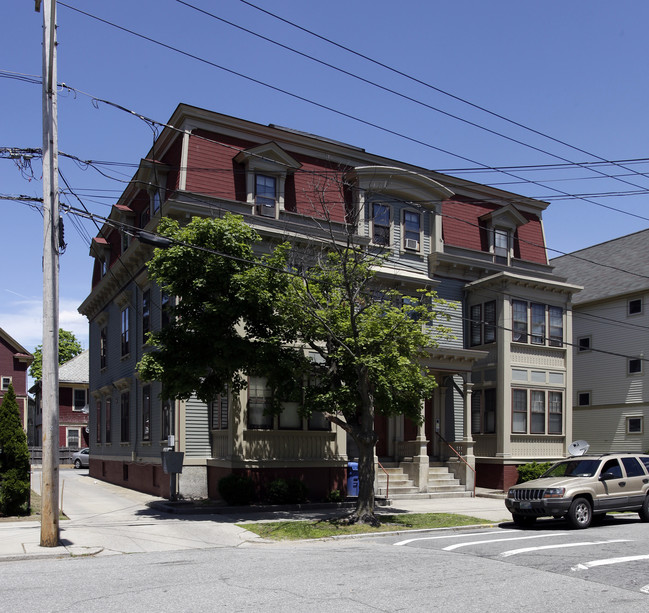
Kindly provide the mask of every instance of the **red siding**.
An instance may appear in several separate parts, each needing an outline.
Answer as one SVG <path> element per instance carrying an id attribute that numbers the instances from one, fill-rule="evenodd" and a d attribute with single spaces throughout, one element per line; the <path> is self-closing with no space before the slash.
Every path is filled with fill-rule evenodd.
<path id="1" fill-rule="evenodd" d="M 443 228 L 443 238 L 446 245 L 482 251 L 489 249 L 485 228 L 478 219 L 483 215 L 499 208 L 496 204 L 473 202 L 464 202 L 456 200 L 442 202 Z M 517 229 L 515 236 L 514 256 L 523 260 L 543 264 L 547 264 L 546 254 L 541 223 L 537 216 L 522 213 L 530 221 Z"/>

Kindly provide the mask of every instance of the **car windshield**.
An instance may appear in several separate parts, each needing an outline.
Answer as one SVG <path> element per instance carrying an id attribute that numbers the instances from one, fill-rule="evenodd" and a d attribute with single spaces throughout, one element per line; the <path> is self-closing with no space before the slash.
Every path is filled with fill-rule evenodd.
<path id="1" fill-rule="evenodd" d="M 556 463 L 541 476 L 544 477 L 592 477 L 598 470 L 601 460 L 585 460 L 573 459 Z"/>

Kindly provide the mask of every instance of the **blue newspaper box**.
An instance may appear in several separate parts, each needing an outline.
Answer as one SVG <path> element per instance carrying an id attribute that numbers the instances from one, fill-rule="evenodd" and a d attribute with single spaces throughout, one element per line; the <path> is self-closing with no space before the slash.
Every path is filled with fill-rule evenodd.
<path id="1" fill-rule="evenodd" d="M 359 475 L 358 462 L 348 462 L 347 487 L 347 496 L 359 496 Z"/>

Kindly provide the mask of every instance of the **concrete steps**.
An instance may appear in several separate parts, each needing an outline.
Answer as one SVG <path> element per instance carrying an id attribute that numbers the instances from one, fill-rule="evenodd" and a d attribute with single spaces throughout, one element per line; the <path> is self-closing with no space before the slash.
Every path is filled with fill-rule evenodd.
<path id="1" fill-rule="evenodd" d="M 382 462 L 385 472 L 379 467 L 377 473 L 378 487 L 376 496 L 386 496 L 386 491 L 390 500 L 406 500 L 440 498 L 469 497 L 473 495 L 449 471 L 445 465 L 438 463 L 429 467 L 427 492 L 420 492 L 414 484 L 413 480 L 408 477 L 408 469 L 412 464 L 408 462 L 403 462 L 399 464 Z M 387 475 L 385 473 L 389 474 L 389 492 Z"/>

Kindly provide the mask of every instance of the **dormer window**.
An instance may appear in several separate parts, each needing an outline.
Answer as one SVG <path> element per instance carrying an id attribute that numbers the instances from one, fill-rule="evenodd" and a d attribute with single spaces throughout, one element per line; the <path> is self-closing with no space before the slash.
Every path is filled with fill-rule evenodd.
<path id="1" fill-rule="evenodd" d="M 277 181 L 276 177 L 262 174 L 255 174 L 255 202 L 257 214 L 268 217 L 276 218 L 277 189 Z"/>
<path id="2" fill-rule="evenodd" d="M 513 238 L 517 229 L 527 223 L 527 219 L 514 206 L 510 204 L 494 210 L 480 217 L 479 220 L 487 232 L 488 240 L 488 250 L 493 256 L 493 262 L 501 265 L 510 266 L 513 255 Z"/>
<path id="3" fill-rule="evenodd" d="M 403 216 L 403 248 L 408 251 L 420 251 L 421 231 L 421 219 L 420 214 L 412 211 L 404 211 Z"/>
<path id="4" fill-rule="evenodd" d="M 234 157 L 235 161 L 245 165 L 246 171 L 246 201 L 254 207 L 253 212 L 258 215 L 276 219 L 286 206 L 284 198 L 286 177 L 302 165 L 275 143 L 271 142 L 241 152 Z"/>
<path id="5" fill-rule="evenodd" d="M 505 229 L 494 229 L 493 238 L 493 245 L 494 261 L 501 264 L 508 265 L 510 260 L 510 246 L 511 242 L 510 237 L 510 232 Z"/>

